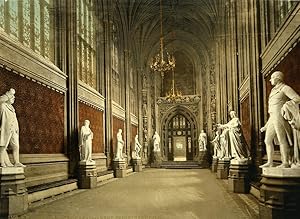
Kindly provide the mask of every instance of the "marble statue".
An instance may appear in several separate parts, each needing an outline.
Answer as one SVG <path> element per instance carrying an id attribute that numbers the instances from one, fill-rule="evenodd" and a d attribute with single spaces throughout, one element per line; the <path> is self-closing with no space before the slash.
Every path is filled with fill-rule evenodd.
<path id="1" fill-rule="evenodd" d="M 219 128 L 223 129 L 223 133 L 225 131 L 224 136 L 226 132 L 227 135 L 228 134 L 229 145 L 231 156 L 232 157 L 237 160 L 245 160 L 250 159 L 250 150 L 246 142 L 242 131 L 241 124 L 239 119 L 236 115 L 235 111 L 231 111 L 230 114 L 231 120 L 226 124 L 222 124 L 224 125 L 218 124 Z"/>
<path id="2" fill-rule="evenodd" d="M 140 153 L 142 146 L 139 142 L 138 137 L 138 135 L 136 135 L 135 138 L 135 152 L 136 158 L 140 158 Z"/>
<path id="3" fill-rule="evenodd" d="M 293 155 L 290 160 L 291 166 L 293 168 L 299 168 L 300 166 L 300 116 L 299 105 L 292 101 L 287 101 L 283 106 L 281 110 L 281 112 L 283 116 L 288 122 L 291 125 L 293 134 L 293 140 L 294 145 L 293 150 Z"/>
<path id="4" fill-rule="evenodd" d="M 14 165 L 16 167 L 25 167 L 19 160 L 19 127 L 17 118 L 14 107 L 12 105 L 15 100 L 15 90 L 11 88 L 11 89 L 4 94 L 5 95 L 0 96 L 0 119 L 1 123 L 0 132 L 0 163 L 1 167 L 8 167 L 13 166 L 9 159 L 7 151 L 9 145 L 12 149 L 13 153 Z"/>
<path id="5" fill-rule="evenodd" d="M 284 74 L 279 71 L 275 71 L 271 76 L 270 82 L 273 87 L 269 96 L 268 104 L 268 108 L 269 118 L 265 126 L 260 129 L 261 133 L 265 131 L 265 140 L 267 156 L 267 162 L 259 167 L 270 167 L 274 166 L 273 164 L 274 150 L 274 144 L 273 142 L 275 139 L 275 143 L 279 144 L 282 164 L 277 167 L 281 168 L 285 168 L 290 167 L 289 160 L 289 146 L 294 145 L 293 138 L 292 130 L 293 128 L 289 123 L 284 117 L 285 113 L 287 118 L 288 111 L 286 111 L 289 104 L 295 104 L 299 111 L 300 96 L 290 87 L 283 82 Z M 287 103 L 286 107 L 283 106 Z"/>
<path id="6" fill-rule="evenodd" d="M 80 144 L 79 149 L 80 147 L 80 160 L 83 161 L 89 162 L 93 162 L 92 157 L 92 145 L 93 133 L 90 128 L 90 121 L 85 119 L 84 124 L 81 128 L 79 144 Z"/>
<path id="7" fill-rule="evenodd" d="M 210 142 L 212 143 L 214 147 L 213 148 L 213 157 L 217 158 L 221 158 L 223 157 L 220 141 L 220 131 L 221 130 L 217 129 L 215 138 Z"/>
<path id="8" fill-rule="evenodd" d="M 207 150 L 207 136 L 205 132 L 204 131 L 203 129 L 199 135 L 198 141 L 199 145 L 199 149 L 200 151 L 204 151 Z"/>
<path id="9" fill-rule="evenodd" d="M 157 132 L 156 130 L 155 133 L 153 136 L 154 147 L 153 151 L 155 152 L 159 152 L 160 150 L 160 137 L 158 133 Z"/>
<path id="10" fill-rule="evenodd" d="M 217 157 L 220 159 L 225 159 L 223 158 L 229 159 L 233 156 L 231 156 L 231 151 L 229 141 L 229 129 L 223 129 L 223 131 L 221 133 L 220 138 L 220 142 L 221 148 L 220 155 Z M 221 128 L 218 129 L 222 130 Z"/>
<path id="11" fill-rule="evenodd" d="M 124 160 L 123 153 L 124 142 L 122 138 L 122 129 L 119 129 L 117 135 L 117 148 L 115 158 L 114 160 Z"/>

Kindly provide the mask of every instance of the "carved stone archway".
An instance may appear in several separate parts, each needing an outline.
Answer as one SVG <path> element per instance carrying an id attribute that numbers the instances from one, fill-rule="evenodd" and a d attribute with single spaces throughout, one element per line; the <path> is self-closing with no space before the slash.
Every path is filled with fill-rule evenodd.
<path id="1" fill-rule="evenodd" d="M 197 133 L 199 132 L 196 117 L 196 115 L 192 112 L 187 107 L 179 105 L 174 105 L 176 106 L 170 107 L 168 111 L 164 113 L 163 117 L 161 117 L 161 141 L 163 160 L 174 160 L 174 138 L 182 137 L 185 141 L 184 143 L 186 147 L 186 160 L 194 160 L 197 154 Z"/>

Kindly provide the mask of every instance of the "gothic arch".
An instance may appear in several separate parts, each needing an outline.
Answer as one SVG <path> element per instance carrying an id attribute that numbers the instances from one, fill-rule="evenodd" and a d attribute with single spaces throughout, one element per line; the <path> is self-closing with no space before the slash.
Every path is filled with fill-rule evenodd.
<path id="1" fill-rule="evenodd" d="M 192 160 L 195 158 L 197 151 L 197 133 L 199 133 L 199 126 L 197 122 L 196 115 L 187 108 L 183 106 L 174 106 L 167 111 L 162 117 L 161 122 L 161 138 L 162 148 L 164 160 L 172 160 L 172 155 L 174 147 L 173 137 L 177 135 L 184 137 L 186 137 L 186 160 Z M 169 125 L 175 117 L 181 117 L 185 119 L 184 126 L 178 126 L 178 128 L 174 128 L 174 127 Z M 170 141 L 171 138 L 171 143 Z"/>

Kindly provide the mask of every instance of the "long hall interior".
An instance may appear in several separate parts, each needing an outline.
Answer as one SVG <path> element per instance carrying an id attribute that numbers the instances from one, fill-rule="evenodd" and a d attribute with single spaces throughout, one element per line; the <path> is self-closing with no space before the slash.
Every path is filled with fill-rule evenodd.
<path id="1" fill-rule="evenodd" d="M 300 0 L 40 0 L 0 0 L 0 218 L 40 219 L 45 218 L 212 218 L 299 218 L 300 212 L 300 36 Z"/>

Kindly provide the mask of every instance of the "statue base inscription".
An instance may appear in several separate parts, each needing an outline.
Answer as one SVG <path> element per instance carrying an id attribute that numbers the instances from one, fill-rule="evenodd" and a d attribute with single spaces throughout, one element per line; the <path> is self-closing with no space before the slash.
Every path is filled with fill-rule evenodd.
<path id="1" fill-rule="evenodd" d="M 126 164 L 125 160 L 114 160 L 113 163 L 114 177 L 117 178 L 122 178 L 126 176 Z"/>
<path id="2" fill-rule="evenodd" d="M 272 167 L 270 168 L 263 168 L 263 172 L 261 182 L 260 193 L 259 214 L 260 218 L 295 218 L 299 218 L 300 212 L 300 169 L 282 168 L 276 168 Z"/>
<path id="3" fill-rule="evenodd" d="M 142 170 L 142 162 L 140 158 L 135 158 L 137 159 L 132 159 L 133 169 L 134 172 L 141 172 Z"/>
<path id="4" fill-rule="evenodd" d="M 6 167 L 4 168 L 0 168 L 0 218 L 8 218 L 9 216 L 22 214 L 26 212 L 28 208 L 28 197 L 27 190 L 25 184 L 24 167 Z"/>
<path id="5" fill-rule="evenodd" d="M 248 161 L 244 162 L 245 161 L 240 162 L 236 160 L 231 160 L 230 165 L 228 180 L 229 190 L 230 190 L 236 193 L 249 193 L 250 189 L 249 169 L 249 165 Z"/>
<path id="6" fill-rule="evenodd" d="M 87 161 L 89 162 L 84 161 L 80 161 L 79 166 L 79 175 L 80 173 L 79 180 L 79 188 L 84 189 L 89 189 L 93 188 L 97 186 L 97 175 L 95 161 Z"/>

